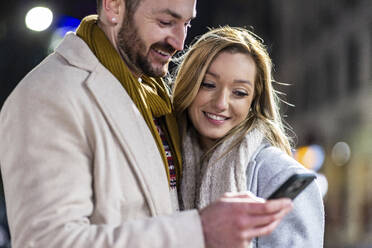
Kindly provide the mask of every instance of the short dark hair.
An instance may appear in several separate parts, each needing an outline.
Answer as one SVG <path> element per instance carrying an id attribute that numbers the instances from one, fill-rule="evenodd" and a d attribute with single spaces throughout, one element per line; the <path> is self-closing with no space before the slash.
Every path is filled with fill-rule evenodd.
<path id="1" fill-rule="evenodd" d="M 101 10 L 102 6 L 102 0 L 96 0 L 96 8 L 97 14 L 99 14 Z"/>
<path id="2" fill-rule="evenodd" d="M 123 0 L 125 1 L 126 13 L 130 15 L 134 13 L 136 10 L 141 0 Z M 102 0 L 96 0 L 97 8 L 97 13 L 100 14 L 102 7 Z"/>

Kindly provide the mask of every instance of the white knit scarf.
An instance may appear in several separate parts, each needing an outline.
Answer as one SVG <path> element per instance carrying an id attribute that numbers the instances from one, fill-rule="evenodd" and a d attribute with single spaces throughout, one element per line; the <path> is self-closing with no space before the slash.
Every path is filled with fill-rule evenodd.
<path id="1" fill-rule="evenodd" d="M 199 163 L 203 153 L 198 143 L 197 135 L 195 131 L 190 128 L 183 140 L 183 175 L 181 185 L 181 192 L 184 209 L 189 209 L 196 208 L 201 209 L 219 198 L 226 192 L 239 192 L 247 190 L 246 173 L 247 167 L 252 156 L 263 141 L 264 135 L 258 124 L 257 127 L 251 130 L 245 137 L 240 144 L 236 146 L 224 156 L 220 159 L 220 155 L 224 154 L 237 137 L 233 136 L 218 146 L 211 156 L 209 160 L 204 161 L 202 165 Z"/>

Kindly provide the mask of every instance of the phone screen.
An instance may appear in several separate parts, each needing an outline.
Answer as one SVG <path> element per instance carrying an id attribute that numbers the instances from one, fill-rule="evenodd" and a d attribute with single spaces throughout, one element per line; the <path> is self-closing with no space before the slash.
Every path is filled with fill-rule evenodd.
<path id="1" fill-rule="evenodd" d="M 288 179 L 273 193 L 267 198 L 269 199 L 286 198 L 295 199 L 297 195 L 301 193 L 316 177 L 314 174 L 310 173 L 304 173 L 300 174 L 295 174 L 293 175 Z"/>

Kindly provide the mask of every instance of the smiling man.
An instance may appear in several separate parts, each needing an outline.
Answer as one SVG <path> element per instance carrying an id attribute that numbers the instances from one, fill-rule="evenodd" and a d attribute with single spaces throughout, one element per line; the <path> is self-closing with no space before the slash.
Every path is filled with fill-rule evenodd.
<path id="1" fill-rule="evenodd" d="M 195 7 L 196 1 L 182 1 L 178 0 L 174 1 L 145 1 L 136 0 L 130 1 L 121 7 L 117 1 L 104 1 L 103 9 L 99 25 L 134 74 L 139 77 L 143 74 L 153 77 L 160 77 L 166 75 L 168 68 L 168 64 L 175 52 L 183 49 L 185 38 L 191 19 L 195 17 L 196 13 Z M 127 14 L 120 16 L 120 10 Z M 106 18 L 108 21 L 101 21 Z M 98 3 L 100 7 L 102 3 Z"/>
<path id="2" fill-rule="evenodd" d="M 253 200 L 247 201 L 247 196 L 230 195 L 207 207 L 200 214 L 195 210 L 178 212 L 177 188 L 180 180 L 181 164 L 178 130 L 167 89 L 161 78 L 167 73 L 169 61 L 176 51 L 182 50 L 190 22 L 196 15 L 196 0 L 98 0 L 98 14 L 84 18 L 76 32 L 67 34 L 57 49 L 22 80 L 6 101 L 0 115 L 0 160 L 13 248 L 36 247 L 40 248 L 59 247 L 93 248 L 114 247 L 156 248 L 177 247 L 204 247 L 211 243 L 222 245 L 218 247 L 242 247 L 246 242 L 244 232 L 246 209 Z M 272 205 L 255 205 L 251 210 L 261 214 L 269 213 L 270 220 L 275 222 L 283 209 L 288 209 L 288 203 Z M 217 223 L 228 223 L 226 232 Z M 272 225 L 265 233 L 274 229 Z"/>

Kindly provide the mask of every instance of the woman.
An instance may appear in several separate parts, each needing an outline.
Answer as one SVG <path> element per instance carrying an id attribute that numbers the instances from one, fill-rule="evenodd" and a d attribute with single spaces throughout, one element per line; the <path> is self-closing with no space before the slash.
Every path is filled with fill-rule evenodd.
<path id="1" fill-rule="evenodd" d="M 185 209 L 202 208 L 220 197 L 225 192 L 250 191 L 259 197 L 266 198 L 287 179 L 294 173 L 309 172 L 291 157 L 291 148 L 279 114 L 278 99 L 273 88 L 271 75 L 272 65 L 268 54 L 260 40 L 253 33 L 241 28 L 223 27 L 211 30 L 199 38 L 181 58 L 182 63 L 179 65 L 173 90 L 173 102 L 180 124 L 183 146 L 183 176 L 181 188 L 182 202 Z M 256 238 L 252 242 L 253 247 L 297 247 L 318 248 L 323 246 L 324 220 L 324 210 L 321 195 L 316 183 L 313 183 L 295 199 L 293 209 L 270 235 Z"/>

